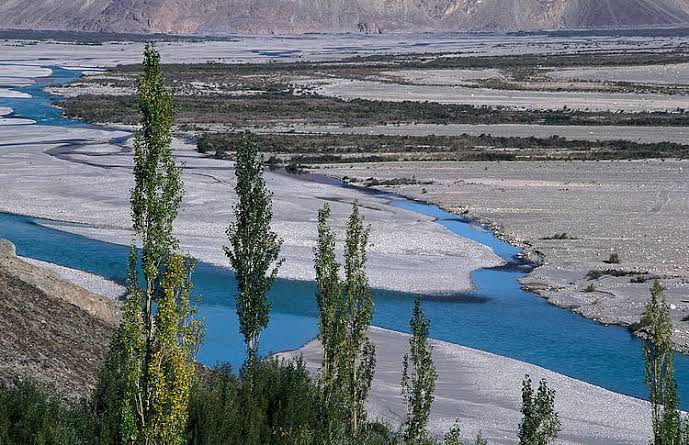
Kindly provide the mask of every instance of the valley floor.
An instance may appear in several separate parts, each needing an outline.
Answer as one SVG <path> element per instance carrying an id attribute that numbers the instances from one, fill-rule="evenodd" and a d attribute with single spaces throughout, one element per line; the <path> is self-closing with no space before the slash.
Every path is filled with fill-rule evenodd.
<path id="1" fill-rule="evenodd" d="M 525 247 L 532 258 L 545 263 L 523 281 L 552 302 L 608 323 L 632 324 L 638 320 L 650 282 L 644 281 L 658 275 L 668 289 L 676 330 L 674 339 L 681 349 L 689 346 L 689 324 L 680 320 L 689 313 L 686 239 L 689 217 L 684 201 L 689 187 L 686 173 L 689 163 L 682 161 L 648 162 L 542 162 L 394 163 L 321 166 L 316 172 L 338 177 L 391 179 L 413 177 L 420 183 L 388 188 L 405 196 L 434 202 L 458 214 L 473 216 L 492 225 L 507 239 Z M 120 130 L 34 125 L 25 119 L 14 119 L 7 108 L 0 110 L 0 210 L 56 220 L 45 224 L 87 236 L 126 245 L 131 241 L 128 195 L 131 184 L 131 134 Z M 268 185 L 274 192 L 276 230 L 285 238 L 283 277 L 311 280 L 317 209 L 327 202 L 333 206 L 335 227 L 341 232 L 352 203 L 358 199 L 373 230 L 369 277 L 373 286 L 416 292 L 454 292 L 471 289 L 470 272 L 503 263 L 488 248 L 448 233 L 429 218 L 390 206 L 385 199 L 331 185 L 305 182 L 279 173 L 268 173 Z M 468 436 L 481 430 L 491 443 L 514 443 L 519 415 L 519 388 L 525 372 L 535 379 L 545 376 L 557 391 L 564 428 L 558 444 L 645 444 L 650 433 L 648 404 L 519 361 L 436 341 L 435 357 L 440 377 L 431 428 L 436 434 L 446 430 L 459 417 Z M 180 139 L 175 141 L 179 161 L 184 162 L 187 193 L 176 229 L 184 250 L 206 262 L 227 265 L 222 250 L 234 200 L 232 162 L 207 158 L 197 153 L 194 146 Z M 2 46 L 4 85 L 21 86 L 46 73 L 25 70 L 29 66 L 53 64 L 92 68 L 139 61 L 141 44 L 110 44 L 82 47 L 41 42 L 35 45 Z M 400 419 L 399 373 L 407 336 L 374 328 L 372 335 L 379 346 L 378 367 L 370 405 L 375 416 L 393 422 Z M 231 61 L 250 59 L 247 46 L 229 51 L 218 42 L 193 45 L 165 44 L 162 53 L 172 61 L 185 61 L 204 50 L 208 56 Z M 93 290 L 115 296 L 121 294 L 121 288 L 78 272 L 58 268 L 57 273 Z M 314 370 L 318 362 L 318 345 L 313 342 L 299 350 Z M 307 51 L 314 58 L 330 57 L 310 42 Z M 490 52 L 497 55 L 514 50 L 495 43 Z M 621 264 L 605 264 L 611 252 L 620 254 Z M 591 270 L 604 271 L 602 276 L 590 281 L 585 275 Z M 609 277 L 609 269 L 633 274 L 621 277 Z M 671 139 L 681 140 L 684 129 L 678 129 Z M 3 89 L 0 95 L 16 97 L 16 93 Z"/>
<path id="2" fill-rule="evenodd" d="M 415 177 L 417 184 L 381 187 L 410 197 L 432 202 L 457 214 L 470 216 L 486 223 L 511 242 L 523 246 L 532 259 L 542 265 L 521 280 L 525 286 L 543 296 L 550 302 L 602 322 L 630 326 L 638 322 L 649 297 L 649 287 L 657 276 L 665 288 L 674 326 L 673 339 L 679 350 L 689 350 L 689 323 L 685 319 L 689 313 L 689 253 L 686 249 L 689 215 L 684 198 L 689 191 L 689 162 L 673 160 L 645 160 L 641 161 L 583 162 L 417 162 L 322 166 L 319 172 L 335 176 L 364 179 L 372 176 L 380 180 Z M 608 262 L 612 253 L 619 254 L 620 264 L 612 264 Z"/>

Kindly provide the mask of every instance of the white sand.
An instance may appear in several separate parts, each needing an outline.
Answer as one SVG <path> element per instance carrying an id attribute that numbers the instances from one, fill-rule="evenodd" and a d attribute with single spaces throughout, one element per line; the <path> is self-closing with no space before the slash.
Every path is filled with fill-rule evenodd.
<path id="1" fill-rule="evenodd" d="M 394 78 L 398 77 L 409 82 L 425 85 L 444 85 L 448 86 L 457 85 L 475 84 L 477 80 L 484 80 L 505 77 L 500 69 L 430 69 L 428 70 L 418 69 L 412 70 L 399 70 L 384 72 L 382 74 Z"/>
<path id="2" fill-rule="evenodd" d="M 124 286 L 102 277 L 79 270 L 69 268 L 31 258 L 21 257 L 21 259 L 33 265 L 50 271 L 58 275 L 62 279 L 78 285 L 92 292 L 118 301 L 124 297 L 126 290 Z"/>
<path id="3" fill-rule="evenodd" d="M 29 98 L 32 96 L 31 95 L 10 89 L 6 88 L 0 88 L 0 97 L 7 98 Z"/>
<path id="4" fill-rule="evenodd" d="M 353 200 L 359 200 L 364 208 L 363 213 L 372 226 L 370 257 L 370 278 L 374 286 L 416 292 L 454 292 L 471 288 L 469 273 L 478 268 L 497 265 L 502 262 L 488 248 L 453 235 L 426 217 L 390 206 L 386 199 L 334 186 L 307 182 L 295 177 L 267 172 L 266 179 L 274 195 L 275 228 L 285 241 L 282 251 L 286 261 L 280 275 L 286 278 L 309 279 L 314 278 L 312 250 L 315 241 L 317 209 L 328 201 L 333 209 L 333 223 L 341 234 Z M 0 133 L 0 144 L 4 145 L 0 159 L 0 184 L 5 192 L 0 197 L 0 210 L 93 225 L 97 228 L 68 226 L 59 228 L 104 240 L 125 244 L 130 242 L 129 190 L 131 186 L 131 152 L 107 142 L 126 133 L 79 128 L 61 128 L 57 135 L 54 128 L 34 125 L 29 136 L 20 127 L 5 127 Z M 221 247 L 228 242 L 223 231 L 232 219 L 231 209 L 235 199 L 232 189 L 234 182 L 232 163 L 199 157 L 193 146 L 177 143 L 180 157 L 185 164 L 185 201 L 176 225 L 176 232 L 184 249 L 199 259 L 221 265 L 228 265 Z M 61 160 L 45 151 L 76 139 L 80 145 L 61 149 Z"/>
<path id="5" fill-rule="evenodd" d="M 12 108 L 8 107 L 0 107 L 0 126 L 21 125 L 26 125 L 35 123 L 35 121 L 28 119 L 21 119 L 9 118 L 3 117 L 9 115 L 13 112 Z"/>
<path id="6" fill-rule="evenodd" d="M 556 443 L 560 445 L 581 444 L 590 445 L 647 444 L 650 436 L 650 407 L 647 402 L 608 391 L 602 388 L 532 365 L 489 353 L 439 341 L 433 341 L 433 356 L 438 375 L 436 394 L 429 425 L 430 432 L 441 437 L 458 418 L 465 436 L 472 440 L 480 430 L 490 444 L 518 444 L 516 433 L 521 414 L 521 383 L 525 374 L 529 374 L 536 384 L 542 378 L 547 379 L 549 386 L 556 390 L 556 407 L 562 423 L 562 430 Z M 395 427 L 405 415 L 400 394 L 401 361 L 404 354 L 409 351 L 408 335 L 372 327 L 370 335 L 377 347 L 377 365 L 368 405 L 371 418 L 384 420 Z M 320 367 L 321 349 L 318 341 L 312 341 L 301 349 L 279 355 L 287 357 L 303 355 L 308 367 L 315 372 Z"/>
<path id="7" fill-rule="evenodd" d="M 7 78 L 18 78 L 20 79 L 44 77 L 50 76 L 52 73 L 52 69 L 35 66 L 27 66 L 23 64 L 10 65 L 4 64 L 0 64 L 0 77 Z"/>
<path id="8" fill-rule="evenodd" d="M 284 240 L 282 253 L 286 260 L 279 276 L 296 279 L 314 279 L 312 248 L 315 242 L 317 210 L 329 201 L 333 209 L 333 224 L 342 233 L 353 201 L 359 200 L 364 208 L 363 213 L 372 225 L 370 256 L 370 279 L 375 287 L 418 292 L 455 292 L 471 288 L 470 271 L 502 263 L 487 247 L 455 236 L 425 217 L 389 206 L 387 200 L 334 186 L 306 182 L 296 177 L 267 173 L 265 178 L 274 194 L 274 227 Z M 59 228 L 100 239 L 128 245 L 131 241 L 129 191 L 131 187 L 131 147 L 112 145 L 111 139 L 132 136 L 127 132 L 74 127 L 62 128 L 34 125 L 28 130 L 15 124 L 27 122 L 9 119 L 0 130 L 0 189 L 0 211 L 4 211 L 86 224 L 94 227 L 63 226 Z M 222 248 L 227 242 L 224 232 L 232 217 L 234 175 L 231 162 L 202 158 L 192 145 L 177 141 L 179 160 L 185 164 L 186 198 L 175 228 L 183 249 L 200 260 L 224 266 L 229 265 Z M 44 75 L 46 71 L 27 65 L 26 76 Z M 12 74 L 22 71 L 14 64 Z M 77 65 L 72 56 L 68 65 Z"/>
<path id="9" fill-rule="evenodd" d="M 629 82 L 651 84 L 662 84 L 685 85 L 689 84 L 689 64 L 685 63 L 677 64 L 619 67 L 590 67 L 558 69 L 548 73 L 549 76 L 555 79 Z"/>

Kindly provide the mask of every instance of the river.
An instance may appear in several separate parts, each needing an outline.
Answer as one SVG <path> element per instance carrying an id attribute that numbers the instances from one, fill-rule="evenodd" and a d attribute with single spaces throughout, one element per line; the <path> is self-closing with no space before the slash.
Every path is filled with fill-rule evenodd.
<path id="1" fill-rule="evenodd" d="M 529 362 L 627 395 L 646 398 L 641 342 L 624 328 L 603 325 L 548 304 L 540 297 L 522 290 L 518 281 L 531 267 L 521 256 L 518 249 L 498 239 L 482 226 L 448 213 L 432 205 L 413 201 L 389 194 L 381 194 L 391 205 L 434 217 L 437 222 L 458 236 L 469 238 L 487 246 L 507 262 L 506 266 L 475 271 L 472 275 L 475 290 L 455 295 L 424 295 L 424 309 L 432 322 L 431 337 Z M 14 242 L 20 255 L 88 272 L 120 282 L 125 280 L 128 247 L 96 240 L 64 231 L 53 220 L 48 228 L 41 219 L 0 213 L 0 236 Z M 206 318 L 207 333 L 199 357 L 200 362 L 210 365 L 226 362 L 238 367 L 244 359 L 244 349 L 233 302 L 235 282 L 230 270 L 200 262 L 194 273 L 195 294 L 199 296 L 200 314 Z M 300 347 L 317 334 L 315 292 L 314 282 L 278 279 L 270 293 L 272 302 L 271 321 L 261 340 L 261 353 L 266 354 Z M 40 91 L 45 85 L 72 80 L 79 74 L 53 67 L 54 77 L 39 79 L 39 84 L 15 89 L 32 95 L 31 99 L 0 98 L 0 107 L 7 106 L 15 109 L 14 117 L 26 118 L 49 125 L 86 125 L 82 122 L 66 119 L 50 104 L 54 98 Z M 374 289 L 375 307 L 374 325 L 407 333 L 414 295 L 386 290 Z M 689 357 L 677 354 L 675 365 L 683 409 L 689 408 Z"/>

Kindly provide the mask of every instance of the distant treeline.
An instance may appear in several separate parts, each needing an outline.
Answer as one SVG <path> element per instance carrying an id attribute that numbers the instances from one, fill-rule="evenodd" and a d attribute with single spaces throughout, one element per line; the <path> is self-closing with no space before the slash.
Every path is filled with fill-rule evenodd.
<path id="1" fill-rule="evenodd" d="M 510 161 L 519 160 L 614 160 L 664 158 L 689 158 L 689 146 L 670 142 L 652 143 L 640 143 L 628 141 L 593 141 L 571 140 L 556 136 L 545 138 L 496 137 L 488 135 L 473 136 L 465 134 L 457 136 L 399 136 L 356 134 L 307 134 L 289 133 L 271 134 L 254 135 L 264 153 L 284 156 L 272 158 L 271 164 L 290 161 L 305 164 L 415 160 Z M 220 159 L 232 157 L 241 141 L 242 132 L 204 133 L 197 137 L 198 152 L 211 154 Z"/>

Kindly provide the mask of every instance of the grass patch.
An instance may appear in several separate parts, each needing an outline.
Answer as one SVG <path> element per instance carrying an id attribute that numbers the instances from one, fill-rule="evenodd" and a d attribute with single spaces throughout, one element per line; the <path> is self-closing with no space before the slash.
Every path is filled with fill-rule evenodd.
<path id="1" fill-rule="evenodd" d="M 563 232 L 564 233 L 556 234 L 551 236 L 547 236 L 540 239 L 544 240 L 576 240 L 577 238 L 573 236 L 568 235 L 567 233 Z"/>
<path id="2" fill-rule="evenodd" d="M 592 270 L 587 273 L 585 277 L 589 280 L 595 280 L 604 277 L 604 276 L 621 277 L 636 275 L 642 275 L 647 272 L 641 272 L 627 271 L 615 269 L 606 269 L 604 270 Z"/>

